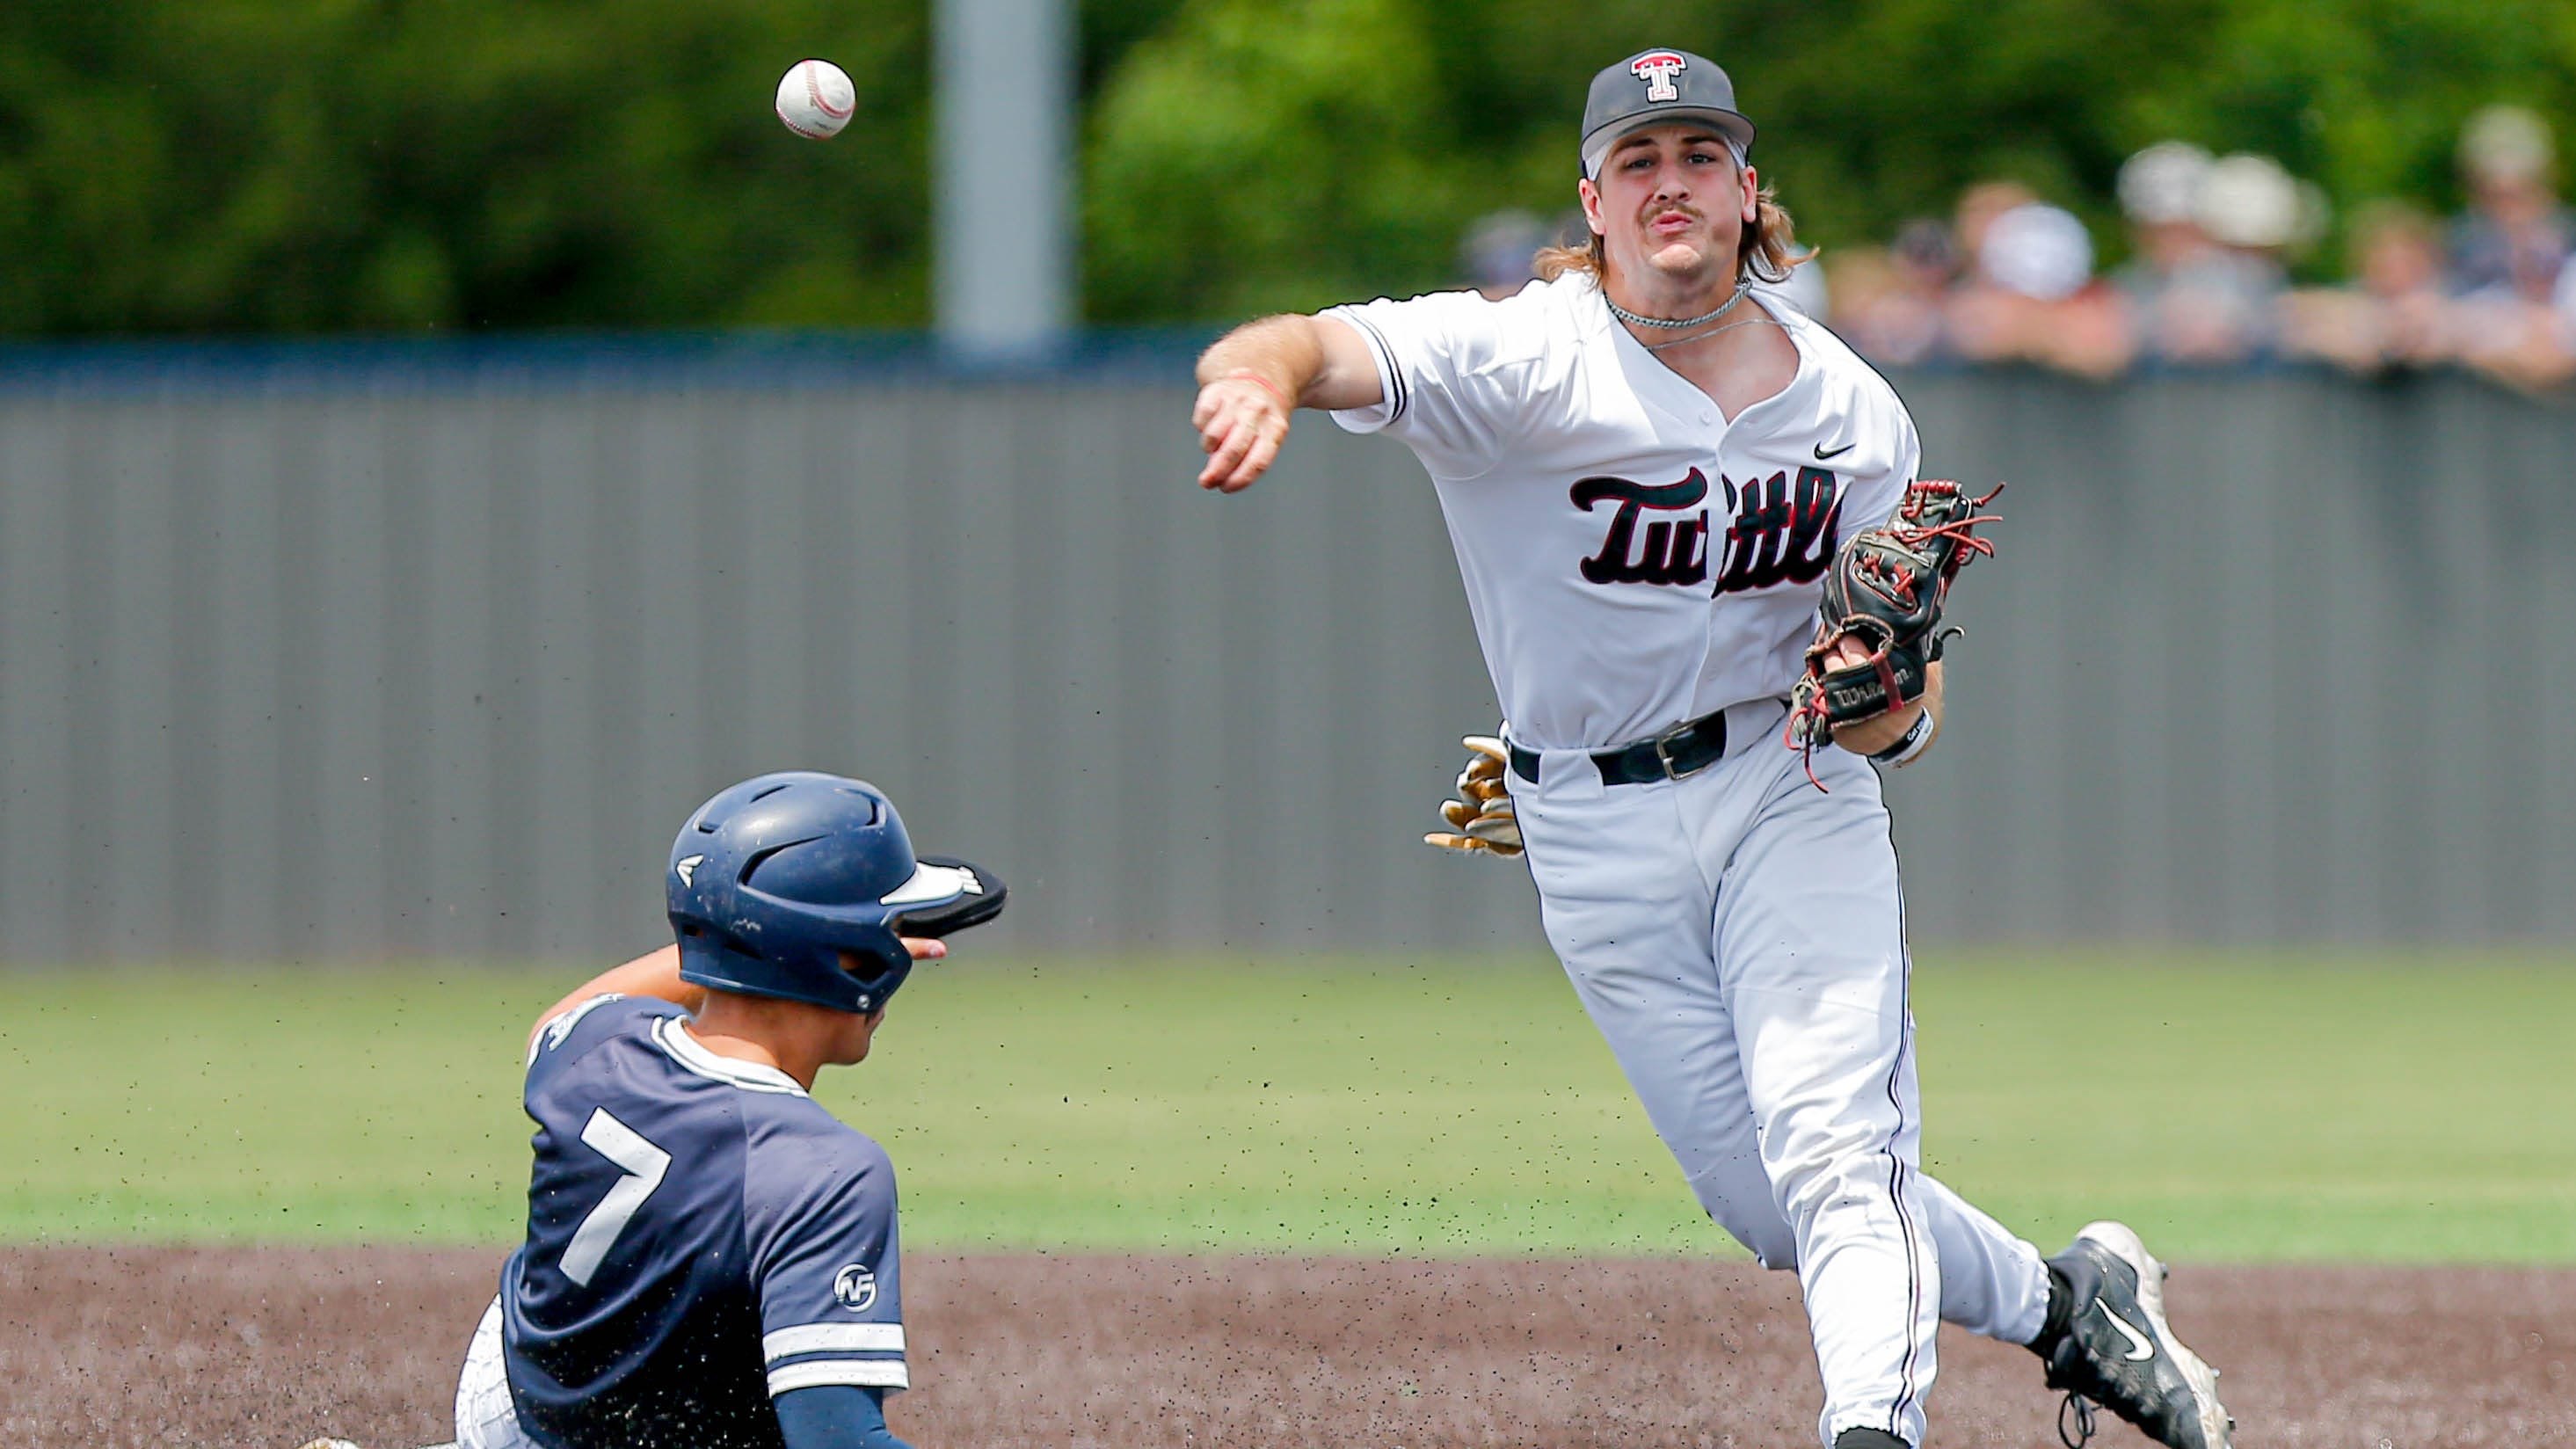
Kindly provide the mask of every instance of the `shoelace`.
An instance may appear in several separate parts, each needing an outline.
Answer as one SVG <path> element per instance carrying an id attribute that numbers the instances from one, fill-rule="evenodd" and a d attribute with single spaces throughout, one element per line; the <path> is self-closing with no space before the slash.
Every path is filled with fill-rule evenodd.
<path id="1" fill-rule="evenodd" d="M 2060 1407 L 2057 1427 L 2061 1442 L 2068 1449 L 2082 1449 L 2096 1432 L 2096 1405 L 2081 1393 L 2069 1392 Z M 2074 1426 L 2071 1434 L 2068 1425 L 2071 1410 Z"/>

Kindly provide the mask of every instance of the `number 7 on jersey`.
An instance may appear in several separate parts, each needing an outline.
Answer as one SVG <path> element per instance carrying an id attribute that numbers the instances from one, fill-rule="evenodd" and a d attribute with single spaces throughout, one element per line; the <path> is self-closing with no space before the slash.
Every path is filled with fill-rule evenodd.
<path id="1" fill-rule="evenodd" d="M 561 1272 L 576 1285 L 587 1286 L 628 1221 L 661 1183 L 672 1157 L 602 1108 L 594 1108 L 581 1133 L 581 1141 L 602 1155 L 624 1173 L 579 1225 L 561 1259 Z"/>

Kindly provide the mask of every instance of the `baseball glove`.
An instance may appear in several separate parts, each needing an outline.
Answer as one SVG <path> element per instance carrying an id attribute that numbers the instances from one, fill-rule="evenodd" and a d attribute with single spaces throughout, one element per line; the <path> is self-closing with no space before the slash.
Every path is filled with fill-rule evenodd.
<path id="1" fill-rule="evenodd" d="M 1825 577 L 1818 635 L 1805 653 L 1806 671 L 1794 688 L 1785 742 L 1811 758 L 1814 749 L 1830 740 L 1833 727 L 1870 719 L 1917 702 L 1926 692 L 1930 663 L 1941 658 L 1947 638 L 1962 631 L 1940 627 L 1950 582 L 1972 557 L 1994 552 L 1992 542 L 1975 536 L 1974 528 L 2000 519 L 1980 511 L 2003 489 L 2001 484 L 1982 497 L 1968 497 L 1955 481 L 1921 480 L 1911 484 L 1895 515 L 1882 525 L 1858 533 L 1839 548 Z M 1849 639 L 1868 651 L 1866 659 L 1835 664 L 1838 646 Z"/>
<path id="2" fill-rule="evenodd" d="M 1508 749 L 1498 737 L 1471 736 L 1461 739 L 1470 752 L 1468 765 L 1455 782 L 1460 798 L 1443 802 L 1439 811 L 1451 830 L 1424 834 L 1424 843 L 1446 849 L 1511 857 L 1523 853 L 1522 838 L 1504 778 Z"/>

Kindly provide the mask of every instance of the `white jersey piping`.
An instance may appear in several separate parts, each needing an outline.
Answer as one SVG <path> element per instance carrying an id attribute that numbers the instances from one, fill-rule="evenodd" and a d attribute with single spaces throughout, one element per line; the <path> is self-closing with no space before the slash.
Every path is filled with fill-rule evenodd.
<path id="1" fill-rule="evenodd" d="M 778 1069 L 724 1057 L 694 1040 L 686 1031 L 683 1018 L 666 1016 L 655 1020 L 651 1037 L 674 1062 L 694 1074 L 746 1090 L 803 1097 L 809 1095 L 799 1084 Z"/>

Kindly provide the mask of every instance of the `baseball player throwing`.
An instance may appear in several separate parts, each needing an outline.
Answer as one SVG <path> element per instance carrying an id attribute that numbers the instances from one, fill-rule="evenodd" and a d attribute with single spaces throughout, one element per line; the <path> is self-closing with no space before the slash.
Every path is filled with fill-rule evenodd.
<path id="1" fill-rule="evenodd" d="M 1811 641 L 1827 668 L 1858 663 L 1868 647 L 1817 629 L 1821 583 L 1851 534 L 1887 522 L 1955 517 L 1956 489 L 1917 481 L 1918 435 L 1888 384 L 1824 329 L 1754 290 L 1794 265 L 1789 223 L 1749 164 L 1755 133 L 1718 66 L 1681 50 L 1648 50 L 1602 70 L 1591 84 L 1578 148 L 1589 248 L 1548 253 L 1545 279 L 1502 301 L 1450 293 L 1255 320 L 1203 356 L 1194 419 L 1209 457 L 1198 482 L 1225 493 L 1249 487 L 1277 457 L 1294 406 L 1327 409 L 1344 428 L 1399 437 L 1426 465 L 1446 516 L 1506 728 L 1482 773 L 1506 778 L 1509 813 L 1482 812 L 1460 844 L 1525 844 L 1548 935 L 1575 988 L 1707 1211 L 1768 1266 L 1799 1271 L 1824 1389 L 1822 1440 L 1841 1449 L 1920 1444 L 1941 1320 L 2037 1351 L 2081 1438 L 2098 1403 L 2177 1449 L 2225 1449 L 2232 1431 L 2211 1370 L 2176 1338 L 2163 1313 L 2163 1270 L 2126 1226 L 2096 1222 L 2049 1260 L 1923 1172 L 1900 886 L 1872 756 L 1899 764 L 1925 750 L 1938 726 L 1940 665 L 1869 717 L 1800 713 L 1826 743 L 1805 756 L 1779 743 Z"/>
<path id="2" fill-rule="evenodd" d="M 531 1033 L 525 1104 L 536 1129 L 527 1235 L 468 1349 L 456 1403 L 458 1449 L 903 1449 L 884 1420 L 883 1398 L 908 1386 L 892 1164 L 876 1142 L 835 1120 L 807 1095 L 821 1066 L 863 1061 L 888 1002 L 917 960 L 945 954 L 938 937 L 997 915 L 1005 895 L 999 880 L 962 861 L 917 858 L 892 803 L 866 783 L 814 773 L 764 775 L 715 795 L 680 831 L 665 883 L 677 944 L 601 975 L 552 1008 Z"/>

